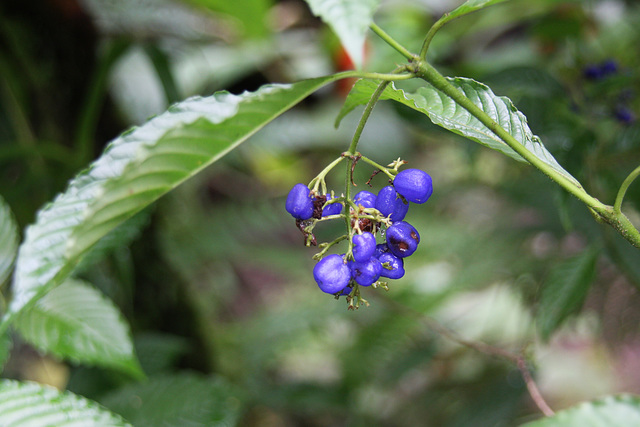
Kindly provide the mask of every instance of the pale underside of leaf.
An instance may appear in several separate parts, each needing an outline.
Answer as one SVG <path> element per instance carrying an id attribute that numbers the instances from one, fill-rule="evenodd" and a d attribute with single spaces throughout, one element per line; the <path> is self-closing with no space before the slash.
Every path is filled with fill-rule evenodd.
<path id="1" fill-rule="evenodd" d="M 16 319 L 14 326 L 25 339 L 39 349 L 57 356 L 81 363 L 118 369 L 138 377 L 143 375 L 135 356 L 128 326 L 115 305 L 97 290 L 82 281 L 69 279 L 39 299 L 32 309 L 25 311 Z"/>
<path id="2" fill-rule="evenodd" d="M 237 95 L 221 92 L 207 98 L 195 97 L 174 105 L 166 112 L 150 120 L 142 126 L 129 130 L 109 144 L 102 156 L 70 182 L 66 191 L 38 213 L 36 223 L 27 228 L 25 241 L 19 251 L 13 285 L 13 298 L 2 324 L 5 328 L 14 315 L 65 279 L 72 271 L 82 255 L 101 238 L 120 224 L 176 186 L 226 154 L 278 116 L 321 87 L 337 79 L 334 75 L 285 85 L 267 85 L 255 92 Z"/>
<path id="3" fill-rule="evenodd" d="M 23 383 L 11 380 L 0 380 L 0 425 L 17 427 L 53 426 L 60 427 L 81 426 L 86 427 L 131 426 L 119 416 L 108 411 L 97 403 L 68 392 L 61 392 L 48 386 L 44 386 L 34 383 Z"/>
<path id="4" fill-rule="evenodd" d="M 414 93 L 408 93 L 390 84 L 384 91 L 380 99 L 394 100 L 428 116 L 433 123 L 490 148 L 501 152 L 519 161 L 527 162 L 487 127 L 447 95 L 428 84 L 420 88 Z M 525 148 L 545 163 L 579 186 L 579 182 L 561 166 L 544 146 L 539 138 L 533 134 L 527 123 L 526 116 L 516 109 L 508 98 L 497 96 L 485 85 L 468 78 L 447 78 L 447 80 L 509 133 Z M 354 86 L 336 120 L 336 124 L 355 107 L 366 103 L 377 86 L 377 82 L 368 80 L 359 80 Z"/>
<path id="5" fill-rule="evenodd" d="M 357 68 L 361 68 L 364 60 L 364 53 L 365 37 L 374 14 L 379 4 L 379 0 L 306 0 L 314 14 L 319 17 L 332 28 L 338 37 Z"/>

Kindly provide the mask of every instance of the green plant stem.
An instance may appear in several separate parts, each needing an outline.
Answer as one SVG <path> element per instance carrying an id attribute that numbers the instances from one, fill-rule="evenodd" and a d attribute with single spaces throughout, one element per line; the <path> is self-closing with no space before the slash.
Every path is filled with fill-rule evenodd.
<path id="1" fill-rule="evenodd" d="M 366 72 L 355 70 L 351 70 L 334 74 L 338 79 L 349 78 L 360 78 L 376 80 L 391 81 L 395 81 L 406 80 L 411 79 L 417 77 L 412 73 L 406 73 L 402 74 L 398 73 L 382 73 Z M 401 71 L 405 70 L 405 67 L 401 67 Z"/>
<path id="2" fill-rule="evenodd" d="M 445 13 L 439 20 L 435 22 L 429 30 L 426 35 L 419 55 L 419 59 L 423 61 L 426 59 L 426 55 L 431 42 L 437 31 L 448 22 L 447 18 L 449 14 Z"/>
<path id="3" fill-rule="evenodd" d="M 378 100 L 390 81 L 382 81 L 378 86 L 376 90 L 372 95 L 366 106 L 361 118 L 356 129 L 351 143 L 347 152 L 347 154 L 352 156 L 355 155 L 358 143 L 366 123 L 374 107 Z"/>
<path id="4" fill-rule="evenodd" d="M 429 64 L 423 61 L 419 61 L 411 65 L 416 75 L 429 83 L 437 89 L 450 97 L 493 132 L 505 143 L 533 166 L 541 171 L 568 192 L 587 205 L 598 219 L 608 223 L 633 245 L 640 248 L 640 232 L 625 215 L 588 194 L 581 186 L 568 179 L 541 160 L 521 144 L 517 140 L 476 105 Z M 632 175 L 625 180 L 626 186 L 636 177 Z"/>
<path id="5" fill-rule="evenodd" d="M 640 174 L 640 166 L 639 166 L 631 172 L 623 182 L 620 187 L 616 197 L 613 209 L 616 214 L 621 214 L 621 208 L 623 200 L 627 190 L 630 185 Z"/>
<path id="6" fill-rule="evenodd" d="M 388 34 L 378 26 L 374 23 L 371 23 L 370 27 L 372 31 L 378 35 L 382 39 L 390 46 L 406 58 L 411 61 L 417 58 L 416 55 L 407 50 L 406 48 L 401 45 Z"/>
<path id="7" fill-rule="evenodd" d="M 361 160 L 373 166 L 378 169 L 384 173 L 392 179 L 394 178 L 394 175 L 389 172 L 388 168 L 385 167 L 372 160 L 365 156 L 361 156 Z"/>
<path id="8" fill-rule="evenodd" d="M 541 160 L 528 150 L 503 128 L 499 125 L 460 91 L 452 85 L 439 73 L 429 64 L 425 62 L 421 62 L 417 64 L 417 72 L 418 76 L 428 82 L 436 88 L 450 97 L 486 126 L 517 153 L 535 167 L 540 170 L 572 194 L 593 208 L 604 208 L 605 205 L 585 192 L 581 186 L 577 185 L 555 170 Z"/>
<path id="9" fill-rule="evenodd" d="M 341 156 L 333 161 L 328 165 L 314 178 L 312 180 L 309 185 L 313 184 L 312 190 L 317 190 L 319 184 L 323 182 L 327 174 L 338 164 L 345 158 Z"/>

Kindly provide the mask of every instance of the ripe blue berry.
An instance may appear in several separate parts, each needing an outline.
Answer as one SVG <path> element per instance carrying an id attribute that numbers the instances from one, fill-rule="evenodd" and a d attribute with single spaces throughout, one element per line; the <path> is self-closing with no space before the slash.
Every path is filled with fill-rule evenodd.
<path id="1" fill-rule="evenodd" d="M 615 118 L 620 122 L 624 124 L 631 124 L 635 119 L 635 118 L 631 110 L 625 107 L 619 107 L 615 109 L 614 114 Z"/>
<path id="2" fill-rule="evenodd" d="M 373 257 L 364 262 L 350 262 L 351 274 L 352 278 L 361 286 L 369 286 L 378 280 L 382 271 L 382 265 L 378 259 Z"/>
<path id="3" fill-rule="evenodd" d="M 351 270 L 343 261 L 343 257 L 336 254 L 327 256 L 318 262 L 313 269 L 313 276 L 322 291 L 329 294 L 334 294 L 343 290 L 349 283 L 351 276 Z"/>
<path id="4" fill-rule="evenodd" d="M 377 245 L 373 256 L 377 258 L 379 258 L 382 254 L 390 252 L 388 247 L 386 243 L 382 243 Z"/>
<path id="5" fill-rule="evenodd" d="M 342 204 L 337 202 L 338 203 L 333 203 L 325 206 L 322 211 L 322 217 L 327 216 L 340 214 L 342 210 Z M 332 199 L 331 195 L 327 194 L 326 196 L 326 200 L 327 202 L 331 200 Z"/>
<path id="6" fill-rule="evenodd" d="M 391 253 L 385 253 L 379 256 L 379 261 L 383 264 L 387 263 L 391 269 L 387 269 L 384 265 L 381 271 L 381 277 L 386 277 L 392 279 L 398 279 L 404 276 L 405 272 L 404 267 L 404 263 L 403 259 L 395 256 Z"/>
<path id="7" fill-rule="evenodd" d="M 370 259 L 374 254 L 376 247 L 376 240 L 373 234 L 369 232 L 354 235 L 352 239 L 353 243 L 353 249 L 352 251 L 354 260 L 357 262 L 364 262 Z"/>
<path id="8" fill-rule="evenodd" d="M 295 219 L 305 220 L 312 217 L 314 209 L 314 198 L 310 196 L 310 190 L 306 185 L 299 183 L 292 188 L 288 194 L 286 201 L 285 207 L 288 213 L 290 213 Z"/>
<path id="9" fill-rule="evenodd" d="M 618 65 L 616 61 L 611 59 L 605 61 L 600 65 L 600 69 L 603 76 L 614 74 L 618 71 Z"/>
<path id="10" fill-rule="evenodd" d="M 400 258 L 404 258 L 410 256 L 415 252 L 420 241 L 420 236 L 416 229 L 413 226 L 406 222 L 402 221 L 403 222 L 398 222 L 389 227 L 386 234 L 387 244 L 391 253 Z"/>
<path id="11" fill-rule="evenodd" d="M 602 70 L 600 66 L 595 64 L 590 64 L 586 66 L 585 66 L 582 71 L 585 78 L 589 79 L 590 80 L 598 80 L 602 78 L 603 76 Z"/>
<path id="12" fill-rule="evenodd" d="M 429 199 L 433 192 L 432 179 L 426 172 L 416 169 L 407 169 L 398 173 L 393 182 L 396 191 L 401 195 L 411 202 L 419 204 L 425 203 Z"/>
<path id="13" fill-rule="evenodd" d="M 353 201 L 356 205 L 360 205 L 366 208 L 374 208 L 376 203 L 376 195 L 368 191 L 364 190 L 359 192 L 354 196 Z"/>
<path id="14" fill-rule="evenodd" d="M 375 208 L 385 216 L 389 216 L 393 222 L 402 221 L 408 212 L 409 204 L 404 202 L 399 196 L 393 186 L 385 186 L 378 193 L 376 200 Z"/>

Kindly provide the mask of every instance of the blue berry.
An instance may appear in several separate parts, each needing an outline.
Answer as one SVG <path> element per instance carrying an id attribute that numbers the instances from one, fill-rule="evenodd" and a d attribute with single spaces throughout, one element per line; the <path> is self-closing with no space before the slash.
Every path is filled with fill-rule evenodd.
<path id="1" fill-rule="evenodd" d="M 416 169 L 407 169 L 398 173 L 393 182 L 396 191 L 401 195 L 411 202 L 420 204 L 424 203 L 429 199 L 433 192 L 432 179 L 426 172 Z"/>
<path id="2" fill-rule="evenodd" d="M 590 80 L 598 80 L 602 78 L 603 77 L 602 68 L 599 66 L 594 64 L 590 64 L 586 66 L 585 66 L 582 71 L 585 78 L 589 79 Z"/>
<path id="3" fill-rule="evenodd" d="M 354 235 L 352 239 L 353 245 L 353 249 L 352 251 L 354 260 L 357 262 L 364 262 L 370 259 L 374 254 L 376 247 L 376 240 L 374 235 L 369 232 Z"/>
<path id="4" fill-rule="evenodd" d="M 349 283 L 351 276 L 351 270 L 343 261 L 343 257 L 336 254 L 327 256 L 318 262 L 313 269 L 313 276 L 322 291 L 329 294 L 334 294 L 343 290 Z"/>
<path id="5" fill-rule="evenodd" d="M 351 274 L 352 278 L 361 286 L 369 286 L 378 280 L 382 271 L 382 265 L 378 259 L 373 257 L 364 262 L 350 262 Z"/>
<path id="6" fill-rule="evenodd" d="M 377 245 L 373 256 L 377 258 L 379 258 L 382 254 L 390 252 L 389 251 L 389 249 L 386 243 L 382 243 Z"/>
<path id="7" fill-rule="evenodd" d="M 399 258 L 390 253 L 384 253 L 379 257 L 379 261 L 383 264 L 387 263 L 389 265 L 390 269 L 385 268 L 384 265 L 381 271 L 381 276 L 386 277 L 392 279 L 398 279 L 404 276 L 405 272 L 404 267 L 404 262 L 402 258 Z"/>
<path id="8" fill-rule="evenodd" d="M 629 109 L 625 107 L 619 107 L 615 109 L 614 114 L 617 120 L 622 123 L 627 124 L 631 124 L 635 119 L 633 112 Z"/>
<path id="9" fill-rule="evenodd" d="M 614 74 L 617 72 L 618 68 L 617 62 L 611 59 L 605 61 L 600 65 L 600 69 L 602 76 L 606 76 L 609 75 Z"/>
<path id="10" fill-rule="evenodd" d="M 360 205 L 366 208 L 374 208 L 376 203 L 376 195 L 368 191 L 364 190 L 359 192 L 354 196 L 353 201 L 356 205 Z"/>
<path id="11" fill-rule="evenodd" d="M 338 202 L 337 202 L 325 206 L 322 211 L 322 217 L 327 216 L 340 214 L 342 210 L 342 204 Z M 326 196 L 326 200 L 327 202 L 331 200 L 332 198 L 328 193 Z"/>
<path id="12" fill-rule="evenodd" d="M 376 200 L 375 208 L 385 216 L 390 216 L 391 220 L 395 222 L 403 220 L 407 213 L 409 208 L 409 204 L 404 202 L 395 190 L 393 186 L 385 186 L 378 193 Z"/>
<path id="13" fill-rule="evenodd" d="M 389 227 L 386 234 L 387 245 L 392 254 L 400 258 L 404 258 L 410 256 L 415 252 L 420 241 L 420 236 L 416 229 L 413 226 L 406 222 L 402 221 L 403 222 L 398 222 Z"/>
<path id="14" fill-rule="evenodd" d="M 314 209 L 314 198 L 310 196 L 310 190 L 306 185 L 299 183 L 292 188 L 288 194 L 286 201 L 285 207 L 288 213 L 290 213 L 295 219 L 305 220 L 312 217 Z"/>

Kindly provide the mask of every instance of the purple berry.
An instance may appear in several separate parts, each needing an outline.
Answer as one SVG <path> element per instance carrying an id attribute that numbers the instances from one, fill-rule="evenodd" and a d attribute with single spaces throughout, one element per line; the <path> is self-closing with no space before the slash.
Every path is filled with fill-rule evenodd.
<path id="1" fill-rule="evenodd" d="M 407 169 L 398 173 L 394 180 L 393 184 L 397 192 L 411 202 L 419 204 L 425 203 L 429 199 L 433 192 L 432 179 L 426 172 L 416 169 Z"/>
<path id="2" fill-rule="evenodd" d="M 362 286 L 369 286 L 378 280 L 382 271 L 382 265 L 378 259 L 372 257 L 368 260 L 364 262 L 351 262 L 349 263 L 351 270 L 351 275 L 356 282 L 357 283 Z"/>
<path id="3" fill-rule="evenodd" d="M 343 257 L 336 254 L 327 256 L 318 262 L 313 269 L 313 276 L 322 291 L 329 294 L 334 294 L 343 290 L 349 283 L 351 276 L 351 270 L 343 261 Z"/>
<path id="4" fill-rule="evenodd" d="M 585 78 L 586 78 L 590 80 L 598 80 L 602 78 L 603 76 L 602 70 L 600 66 L 594 64 L 590 64 L 586 66 L 585 66 L 582 71 Z"/>
<path id="5" fill-rule="evenodd" d="M 363 233 L 354 235 L 352 239 L 353 245 L 353 249 L 352 251 L 355 262 L 364 262 L 370 259 L 374 254 L 376 247 L 376 241 L 375 237 L 372 233 L 368 232 Z"/>
<path id="6" fill-rule="evenodd" d="M 404 263 L 403 259 L 395 256 L 391 253 L 385 253 L 379 256 L 379 261 L 383 264 L 387 263 L 391 269 L 384 268 L 386 266 L 382 265 L 381 276 L 386 277 L 392 279 L 398 279 L 404 276 L 405 272 L 404 267 Z"/>
<path id="7" fill-rule="evenodd" d="M 322 211 L 322 217 L 327 216 L 340 214 L 342 210 L 342 204 L 338 202 L 337 202 L 325 206 Z M 326 196 L 326 200 L 327 202 L 331 200 L 332 198 L 328 193 Z"/>
<path id="8" fill-rule="evenodd" d="M 393 222 L 402 221 L 408 212 L 409 204 L 404 202 L 395 190 L 393 186 L 385 186 L 378 193 L 376 200 L 375 208 L 381 212 L 385 216 L 389 216 Z"/>
<path id="9" fill-rule="evenodd" d="M 600 65 L 600 69 L 602 76 L 607 76 L 613 74 L 615 74 L 618 70 L 618 65 L 616 61 L 611 59 L 605 61 Z"/>
<path id="10" fill-rule="evenodd" d="M 377 245 L 373 256 L 377 258 L 379 258 L 382 254 L 390 252 L 388 247 L 386 243 L 382 243 Z"/>
<path id="11" fill-rule="evenodd" d="M 360 205 L 366 208 L 374 208 L 376 203 L 376 195 L 368 191 L 364 190 L 359 192 L 354 196 L 353 201 L 356 205 Z"/>
<path id="12" fill-rule="evenodd" d="M 310 190 L 306 185 L 299 183 L 292 188 L 288 194 L 285 206 L 287 212 L 297 219 L 304 220 L 311 218 L 314 210 L 314 198 L 310 196 Z"/>
<path id="13" fill-rule="evenodd" d="M 624 124 L 632 124 L 635 119 L 633 112 L 629 109 L 625 107 L 619 107 L 614 110 L 614 115 L 618 121 Z"/>
<path id="14" fill-rule="evenodd" d="M 387 244 L 391 253 L 400 258 L 404 258 L 410 256 L 415 252 L 420 241 L 420 236 L 416 229 L 413 226 L 406 222 L 402 221 L 403 222 L 398 222 L 389 227 L 386 234 Z"/>

